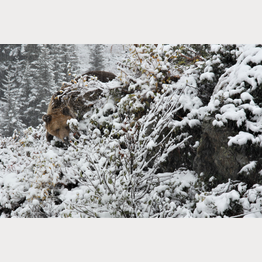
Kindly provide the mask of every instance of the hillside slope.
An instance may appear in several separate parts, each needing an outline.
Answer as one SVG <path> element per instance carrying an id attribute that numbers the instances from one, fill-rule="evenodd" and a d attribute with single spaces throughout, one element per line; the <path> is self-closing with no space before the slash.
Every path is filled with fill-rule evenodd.
<path id="1" fill-rule="evenodd" d="M 46 142 L 44 125 L 27 129 L 21 134 L 14 133 L 13 137 L 0 138 L 0 209 L 1 217 L 193 217 L 261 217 L 260 206 L 262 187 L 260 183 L 260 121 L 262 112 L 259 97 L 262 79 L 261 47 L 254 45 L 212 45 L 209 54 L 191 45 L 174 46 L 168 45 L 131 45 L 129 55 L 126 60 L 119 62 L 117 79 L 103 84 L 94 77 L 85 82 L 80 78 L 71 84 L 73 89 L 99 88 L 102 92 L 99 101 L 86 113 L 81 121 L 71 120 L 69 125 L 81 134 L 79 140 L 71 136 L 70 146 L 66 146 L 56 138 L 50 143 Z M 235 157 L 232 145 L 242 146 L 236 150 L 245 156 L 246 162 L 240 163 L 236 170 L 238 176 L 222 176 L 217 166 L 217 155 L 224 161 L 228 155 L 216 150 L 211 134 L 202 126 L 208 118 L 212 118 L 211 125 L 220 133 L 219 128 L 227 128 L 232 131 L 232 136 L 223 138 L 224 153 L 230 151 Z M 214 168 L 204 168 L 206 163 Z"/>

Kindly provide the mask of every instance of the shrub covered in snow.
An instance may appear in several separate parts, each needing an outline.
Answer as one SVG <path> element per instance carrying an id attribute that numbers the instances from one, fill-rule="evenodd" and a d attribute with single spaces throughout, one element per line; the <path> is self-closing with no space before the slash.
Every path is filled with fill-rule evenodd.
<path id="1" fill-rule="evenodd" d="M 261 152 L 261 118 L 262 114 L 261 103 L 262 73 L 262 51 L 261 46 L 255 45 L 239 45 L 234 52 L 237 58 L 236 63 L 225 71 L 221 76 L 215 88 L 209 104 L 201 109 L 205 111 L 208 115 L 214 116 L 213 125 L 218 128 L 223 127 L 230 127 L 232 134 L 228 139 L 228 146 L 232 148 L 232 151 L 244 154 L 250 163 L 246 163 L 246 169 L 241 164 L 240 177 L 238 178 L 242 179 L 246 176 L 245 181 L 251 185 L 257 182 L 261 182 L 260 172 L 262 168 L 262 163 L 260 158 Z"/>

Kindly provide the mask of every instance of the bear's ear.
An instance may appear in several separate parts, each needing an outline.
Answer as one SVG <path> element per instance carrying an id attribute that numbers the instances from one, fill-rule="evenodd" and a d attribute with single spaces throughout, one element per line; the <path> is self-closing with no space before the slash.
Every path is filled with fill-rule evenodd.
<path id="1" fill-rule="evenodd" d="M 51 121 L 52 117 L 52 115 L 43 115 L 42 119 L 43 119 L 44 122 L 49 123 Z"/>
<path id="2" fill-rule="evenodd" d="M 64 115 L 69 115 L 70 117 L 70 111 L 68 107 L 64 107 L 62 112 L 63 112 Z"/>

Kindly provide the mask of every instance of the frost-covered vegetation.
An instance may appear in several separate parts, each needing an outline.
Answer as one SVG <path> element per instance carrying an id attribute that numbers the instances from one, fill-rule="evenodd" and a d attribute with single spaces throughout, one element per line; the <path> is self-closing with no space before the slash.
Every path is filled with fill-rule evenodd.
<path id="1" fill-rule="evenodd" d="M 98 88 L 102 91 L 99 101 L 84 115 L 83 119 L 69 121 L 69 126 L 81 136 L 76 139 L 72 133 L 70 145 L 66 146 L 56 138 L 49 144 L 45 137 L 45 126 L 41 124 L 35 128 L 30 127 L 19 133 L 15 131 L 12 137 L 0 137 L 0 209 L 1 217 L 106 217 L 142 218 L 191 217 L 195 218 L 210 217 L 261 217 L 262 186 L 261 181 L 262 163 L 260 159 L 262 114 L 260 94 L 262 86 L 262 47 L 256 45 L 130 45 L 128 54 L 118 65 L 117 78 L 107 83 L 103 83 L 92 77 L 86 82 L 80 77 L 70 86 L 74 89 Z M 227 148 L 233 152 L 240 152 L 243 160 L 239 165 L 237 175 L 231 178 L 226 175 L 216 178 L 216 171 L 200 172 L 201 168 L 197 162 L 198 156 L 207 152 L 203 146 L 205 135 L 203 124 L 207 117 L 212 119 L 212 125 L 218 132 L 224 128 L 232 130 L 232 136 L 227 137 Z M 218 160 L 209 154 L 210 163 Z"/>

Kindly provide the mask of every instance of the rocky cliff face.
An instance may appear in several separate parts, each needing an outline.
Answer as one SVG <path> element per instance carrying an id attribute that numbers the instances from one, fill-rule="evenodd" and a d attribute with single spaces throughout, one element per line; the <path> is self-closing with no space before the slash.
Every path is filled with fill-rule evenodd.
<path id="1" fill-rule="evenodd" d="M 249 162 L 248 158 L 245 153 L 240 150 L 236 148 L 229 147 L 228 144 L 229 137 L 236 135 L 236 131 L 229 127 L 217 127 L 213 125 L 214 117 L 209 117 L 205 118 L 202 124 L 202 134 L 196 157 L 195 157 L 193 166 L 195 171 L 200 175 L 202 172 L 203 180 L 206 182 L 210 181 L 214 179 L 216 183 L 226 182 L 228 179 L 237 180 L 239 176 L 239 172 L 243 166 L 247 165 Z"/>

